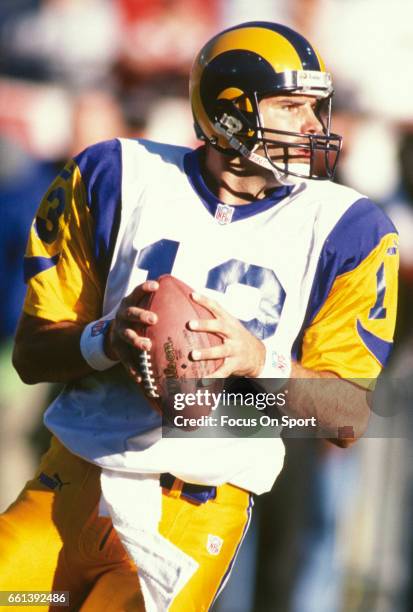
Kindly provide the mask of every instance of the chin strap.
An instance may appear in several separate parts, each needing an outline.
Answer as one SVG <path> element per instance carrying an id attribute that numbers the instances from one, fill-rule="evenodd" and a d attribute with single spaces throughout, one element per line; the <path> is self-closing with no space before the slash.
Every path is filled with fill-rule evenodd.
<path id="1" fill-rule="evenodd" d="M 283 186 L 295 185 L 302 182 L 307 179 L 292 176 L 279 170 L 272 165 L 267 158 L 257 154 L 252 150 L 248 149 L 234 134 L 235 130 L 240 129 L 236 123 L 236 119 L 224 113 L 220 121 L 216 121 L 214 125 L 215 129 L 226 139 L 231 147 L 240 153 L 243 157 L 256 164 L 272 172 L 275 178 Z M 306 164 L 290 164 L 291 167 L 295 167 L 307 170 Z"/>

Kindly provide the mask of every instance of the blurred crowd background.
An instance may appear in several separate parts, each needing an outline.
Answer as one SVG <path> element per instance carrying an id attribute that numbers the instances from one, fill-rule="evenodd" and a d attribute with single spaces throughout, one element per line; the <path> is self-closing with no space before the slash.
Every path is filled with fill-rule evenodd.
<path id="1" fill-rule="evenodd" d="M 254 19 L 278 21 L 297 29 L 317 45 L 334 77 L 336 91 L 333 130 L 344 135 L 344 147 L 337 180 L 362 191 L 386 210 L 400 232 L 401 278 L 396 347 L 384 377 L 395 382 L 380 415 L 390 418 L 385 437 L 367 437 L 347 451 L 320 440 L 288 439 L 285 468 L 271 493 L 257 500 L 255 518 L 227 589 L 214 608 L 215 612 L 409 612 L 413 610 L 413 485 L 411 397 L 413 382 L 413 65 L 413 5 L 406 0 L 178 0 L 0 0 L 0 511 L 9 505 L 31 474 L 50 437 L 41 424 L 42 412 L 59 388 L 45 384 L 29 387 L 20 382 L 10 363 L 13 337 L 24 296 L 22 262 L 28 231 L 42 194 L 67 159 L 94 142 L 118 136 L 143 137 L 196 147 L 187 95 L 188 72 L 195 53 L 210 36 L 224 27 Z M 397 413 L 398 427 L 393 428 L 392 415 Z"/>

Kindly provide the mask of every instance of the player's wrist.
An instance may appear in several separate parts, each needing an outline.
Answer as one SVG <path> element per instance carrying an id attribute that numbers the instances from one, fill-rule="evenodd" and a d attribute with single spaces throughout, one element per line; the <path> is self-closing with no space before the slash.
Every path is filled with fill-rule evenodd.
<path id="1" fill-rule="evenodd" d="M 117 362 L 121 360 L 118 353 L 116 350 L 114 342 L 114 319 L 109 321 L 109 324 L 103 335 L 104 336 L 103 341 L 103 348 L 104 352 L 108 358 Z"/>
<path id="2" fill-rule="evenodd" d="M 269 378 L 267 379 L 278 378 L 288 378 L 291 376 L 292 368 L 292 360 L 289 352 L 271 348 L 266 348 L 265 360 L 262 368 L 256 378 L 262 379 Z"/>
<path id="3" fill-rule="evenodd" d="M 107 337 L 110 332 L 112 325 L 112 320 L 103 318 L 92 322 L 85 326 L 80 339 L 80 350 L 83 357 L 88 364 L 95 370 L 104 371 L 116 365 L 119 361 L 111 346 L 111 341 L 107 342 Z"/>
<path id="4" fill-rule="evenodd" d="M 292 362 L 290 354 L 288 351 L 282 351 L 277 349 L 265 347 L 265 361 L 257 375 L 253 377 L 249 377 L 253 380 L 253 384 L 257 389 L 266 393 L 273 393 L 278 390 L 284 385 L 286 380 L 291 376 L 292 366 Z"/>

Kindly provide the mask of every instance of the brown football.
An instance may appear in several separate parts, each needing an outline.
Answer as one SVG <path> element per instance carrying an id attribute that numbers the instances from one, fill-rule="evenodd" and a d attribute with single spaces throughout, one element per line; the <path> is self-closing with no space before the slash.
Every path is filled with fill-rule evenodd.
<path id="1" fill-rule="evenodd" d="M 159 286 L 158 290 L 145 296 L 138 305 L 157 314 L 158 322 L 154 325 L 146 327 L 143 335 L 149 338 L 152 346 L 150 351 L 141 351 L 138 356 L 139 368 L 143 379 L 142 384 L 145 393 L 154 408 L 163 414 L 168 421 L 172 421 L 174 416 L 180 414 L 185 418 L 195 418 L 209 415 L 211 411 L 208 401 L 193 401 L 190 395 L 206 398 L 200 392 L 207 390 L 214 392 L 222 391 L 223 380 L 207 381 L 208 377 L 222 364 L 222 360 L 194 361 L 190 358 L 191 351 L 221 344 L 223 340 L 215 334 L 191 331 L 188 327 L 188 321 L 195 319 L 209 319 L 214 317 L 211 311 L 190 299 L 193 289 L 175 277 L 168 275 L 163 275 L 157 279 Z M 190 403 L 182 409 L 176 410 L 176 394 L 184 394 Z"/>

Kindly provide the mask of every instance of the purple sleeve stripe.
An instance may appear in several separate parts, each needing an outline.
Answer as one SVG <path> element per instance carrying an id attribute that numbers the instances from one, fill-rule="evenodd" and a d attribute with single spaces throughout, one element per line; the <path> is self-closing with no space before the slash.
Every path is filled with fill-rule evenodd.
<path id="1" fill-rule="evenodd" d="M 39 273 L 46 270 L 51 268 L 56 265 L 59 259 L 60 253 L 50 258 L 44 257 L 24 257 L 24 282 L 26 283 L 33 277 Z"/>
<path id="2" fill-rule="evenodd" d="M 393 343 L 384 340 L 375 335 L 363 327 L 363 326 L 359 320 L 357 320 L 357 331 L 361 339 L 369 351 L 373 354 L 383 367 L 386 365 L 392 349 Z"/>
<path id="3" fill-rule="evenodd" d="M 334 254 L 337 261 L 337 275 L 353 270 L 375 249 L 385 235 L 398 232 L 383 210 L 367 198 L 362 198 L 354 203 L 341 218 L 328 237 L 324 247 L 334 250 Z"/>
<path id="4" fill-rule="evenodd" d="M 93 145 L 74 158 L 80 170 L 87 194 L 87 201 L 94 220 L 94 255 L 101 278 L 105 280 L 108 273 L 119 227 L 121 211 L 121 181 L 122 177 L 121 156 L 121 146 L 119 140 L 115 139 Z"/>

